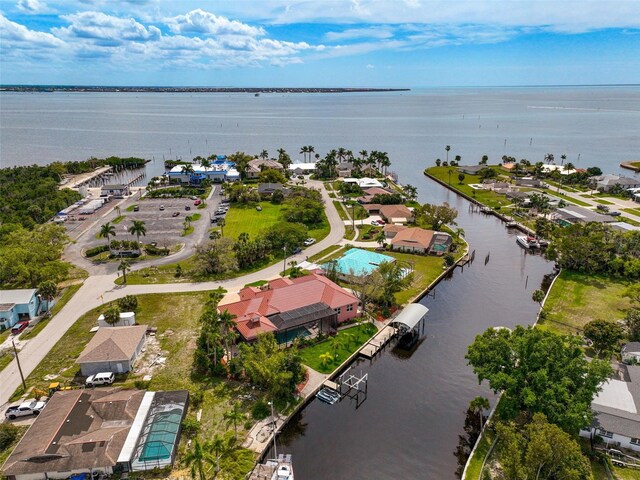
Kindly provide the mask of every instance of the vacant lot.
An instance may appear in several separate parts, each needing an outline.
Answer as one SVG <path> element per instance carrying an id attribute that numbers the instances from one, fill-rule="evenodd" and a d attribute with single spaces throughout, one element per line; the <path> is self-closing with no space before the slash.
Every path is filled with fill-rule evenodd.
<path id="1" fill-rule="evenodd" d="M 275 205 L 269 202 L 259 202 L 262 210 L 258 211 L 254 205 L 232 204 L 226 217 L 226 224 L 224 228 L 224 236 L 237 239 L 241 233 L 248 233 L 252 239 L 280 221 L 282 205 Z"/>
<path id="2" fill-rule="evenodd" d="M 570 334 L 581 332 L 585 324 L 593 320 L 600 319 L 610 321 L 620 320 L 631 305 L 629 299 L 623 296 L 630 283 L 623 279 L 591 275 L 568 271 L 563 271 L 555 283 L 545 304 L 546 318 L 539 323 L 540 327 L 557 333 Z"/>
<path id="3" fill-rule="evenodd" d="M 454 188 L 465 194 L 474 198 L 485 205 L 492 207 L 502 206 L 511 204 L 512 202 L 504 196 L 491 191 L 480 189 L 474 189 L 468 184 L 481 184 L 482 182 L 479 176 L 466 174 L 461 185 L 458 179 L 458 171 L 456 167 L 431 167 L 426 170 L 429 174 L 450 185 Z M 506 173 L 496 166 L 492 168 L 501 173 Z"/>

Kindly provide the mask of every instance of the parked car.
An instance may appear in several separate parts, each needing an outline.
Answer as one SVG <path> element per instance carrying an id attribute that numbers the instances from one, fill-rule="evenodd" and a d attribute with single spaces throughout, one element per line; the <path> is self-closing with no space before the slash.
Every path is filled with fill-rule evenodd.
<path id="1" fill-rule="evenodd" d="M 598 210 L 605 213 L 609 211 L 609 207 L 605 205 L 597 205 L 596 208 Z"/>
<path id="2" fill-rule="evenodd" d="M 616 211 L 615 211 L 608 212 L 608 215 L 613 216 L 620 216 L 621 214 L 620 212 Z"/>
<path id="3" fill-rule="evenodd" d="M 160 211 L 164 211 L 165 209 L 164 205 L 160 205 L 159 209 Z"/>
<path id="4" fill-rule="evenodd" d="M 134 213 L 135 212 L 138 212 L 139 210 L 139 205 L 135 205 L 133 208 Z"/>
<path id="5" fill-rule="evenodd" d="M 185 211 L 190 211 L 191 209 L 191 207 L 187 205 L 186 207 L 185 205 Z"/>
<path id="6" fill-rule="evenodd" d="M 195 196 L 191 196 L 190 199 L 193 200 L 197 200 L 197 197 Z"/>
<path id="7" fill-rule="evenodd" d="M 296 247 L 292 252 L 293 255 L 298 254 L 302 251 L 301 247 Z"/>
<path id="8" fill-rule="evenodd" d="M 194 205 L 197 206 L 201 204 L 203 202 L 199 199 L 198 199 L 194 201 Z"/>
<path id="9" fill-rule="evenodd" d="M 230 200 L 228 199 L 223 199 L 222 201 L 221 199 L 221 204 L 230 204 Z"/>
<path id="10" fill-rule="evenodd" d="M 210 221 L 211 221 L 212 224 L 217 224 L 218 220 L 218 217 L 212 217 Z"/>
<path id="11" fill-rule="evenodd" d="M 310 246 L 313 245 L 316 241 L 316 239 L 314 238 L 308 238 L 304 241 L 304 245 L 306 246 Z"/>
<path id="12" fill-rule="evenodd" d="M 20 417 L 34 415 L 38 415 L 45 406 L 45 402 L 39 402 L 35 400 L 28 402 L 24 402 L 19 405 L 10 407 L 6 410 L 5 415 L 6 418 L 12 420 Z"/>
<path id="13" fill-rule="evenodd" d="M 17 322 L 13 327 L 12 326 L 11 332 L 13 335 L 17 335 L 27 328 L 29 324 L 29 320 L 25 320 Z"/>
<path id="14" fill-rule="evenodd" d="M 115 376 L 113 372 L 101 372 L 94 375 L 89 376 L 84 383 L 88 387 L 92 387 L 102 385 L 112 385 L 115 379 Z"/>
<path id="15" fill-rule="evenodd" d="M 176 217 L 180 215 L 180 212 L 177 212 L 177 211 L 173 213 L 172 216 L 172 217 Z"/>

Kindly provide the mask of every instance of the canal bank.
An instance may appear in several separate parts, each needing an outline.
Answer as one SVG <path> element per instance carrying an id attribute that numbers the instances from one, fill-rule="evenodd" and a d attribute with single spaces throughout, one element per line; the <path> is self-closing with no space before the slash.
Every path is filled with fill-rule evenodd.
<path id="1" fill-rule="evenodd" d="M 465 361 L 466 349 L 476 335 L 491 326 L 509 326 L 531 323 L 536 315 L 538 305 L 531 301 L 531 293 L 539 287 L 544 275 L 552 270 L 552 265 L 538 255 L 531 255 L 516 245 L 514 233 L 507 231 L 499 219 L 470 211 L 466 200 L 427 178 L 421 178 L 417 183 L 421 202 L 440 203 L 446 201 L 459 210 L 458 223 L 477 256 L 475 263 L 444 277 L 420 302 L 431 310 L 425 319 L 425 334 L 416 349 L 408 353 L 388 348 L 371 361 L 359 359 L 354 362 L 354 371 L 368 375 L 368 398 L 356 408 L 356 402 L 348 398 L 332 406 L 312 400 L 294 416 L 278 437 L 279 451 L 293 454 L 296 474 L 306 479 L 396 478 L 417 479 L 431 478 L 440 479 L 455 478 L 455 471 L 463 467 L 453 453 L 463 432 L 464 419 L 469 401 L 479 395 L 495 398 L 486 386 L 480 385 Z"/>

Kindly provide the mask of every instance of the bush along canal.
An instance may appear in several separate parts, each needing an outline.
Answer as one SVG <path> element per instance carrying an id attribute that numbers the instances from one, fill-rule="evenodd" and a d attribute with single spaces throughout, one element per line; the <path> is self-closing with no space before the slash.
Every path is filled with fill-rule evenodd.
<path id="1" fill-rule="evenodd" d="M 468 403 L 478 395 L 486 396 L 493 404 L 497 398 L 483 385 L 479 385 L 464 357 L 475 336 L 491 326 L 512 326 L 534 324 L 539 306 L 531 300 L 532 292 L 540 287 L 544 275 L 553 271 L 553 265 L 539 255 L 530 254 L 516 244 L 516 233 L 508 231 L 500 219 L 471 211 L 468 201 L 425 177 L 419 186 L 420 202 L 441 203 L 446 201 L 459 210 L 457 223 L 466 233 L 466 238 L 477 257 L 474 262 L 444 278 L 420 303 L 429 308 L 418 344 L 410 351 L 387 349 L 372 359 L 357 358 L 352 365 L 352 371 L 359 376 L 368 374 L 366 401 L 346 398 L 332 406 L 314 399 L 292 418 L 279 435 L 279 450 L 293 455 L 296 475 L 307 480 L 368 478 L 453 479 L 461 472 L 467 457 L 459 453 L 469 441 L 464 428 Z"/>

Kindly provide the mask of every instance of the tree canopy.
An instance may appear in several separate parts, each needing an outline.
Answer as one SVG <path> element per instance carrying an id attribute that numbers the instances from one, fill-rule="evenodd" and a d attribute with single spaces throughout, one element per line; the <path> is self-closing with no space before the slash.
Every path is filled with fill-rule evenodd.
<path id="1" fill-rule="evenodd" d="M 591 421 L 590 404 L 600 385 L 607 377 L 611 369 L 607 363 L 597 359 L 589 362 L 585 359 L 579 338 L 559 335 L 539 329 L 518 326 L 513 332 L 506 329 L 489 329 L 477 336 L 469 347 L 466 357 L 480 382 L 487 379 L 492 390 L 504 392 L 501 404 L 507 418 L 513 418 L 521 412 L 529 416 L 539 412 L 544 413 L 551 422 L 558 425 L 568 432 L 576 433 Z"/>
<path id="2" fill-rule="evenodd" d="M 444 225 L 456 225 L 455 220 L 458 214 L 457 210 L 446 202 L 441 205 L 429 204 L 425 204 L 420 207 L 416 208 L 417 222 L 429 226 L 434 230 L 439 230 Z"/>

